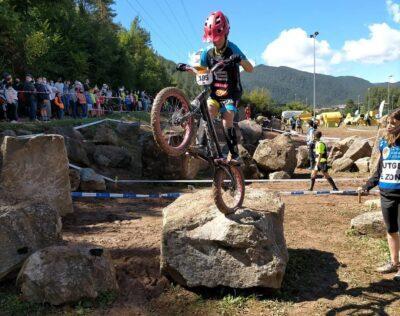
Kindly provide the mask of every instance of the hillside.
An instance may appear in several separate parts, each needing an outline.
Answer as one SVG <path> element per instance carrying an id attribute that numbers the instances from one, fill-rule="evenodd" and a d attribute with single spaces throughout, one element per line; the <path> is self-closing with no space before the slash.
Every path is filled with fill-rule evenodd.
<path id="1" fill-rule="evenodd" d="M 296 99 L 305 102 L 306 98 L 309 104 L 312 103 L 313 89 L 313 74 L 286 67 L 274 67 L 263 65 L 257 65 L 252 73 L 242 73 L 242 82 L 244 89 L 251 90 L 255 88 L 267 88 L 271 93 L 274 100 L 279 103 L 284 103 L 292 101 Z M 364 96 L 368 88 L 374 86 L 368 81 L 357 77 L 347 76 L 336 77 L 327 75 L 316 74 L 317 98 L 317 105 L 324 106 L 329 105 L 342 104 L 349 98 L 356 100 L 358 95 Z"/>

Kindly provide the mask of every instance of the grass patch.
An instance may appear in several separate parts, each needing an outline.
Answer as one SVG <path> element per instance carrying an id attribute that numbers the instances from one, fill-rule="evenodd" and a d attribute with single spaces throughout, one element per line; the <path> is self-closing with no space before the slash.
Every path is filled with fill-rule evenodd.
<path id="1" fill-rule="evenodd" d="M 238 309 L 243 309 L 246 305 L 247 301 L 253 296 L 248 297 L 242 296 L 236 296 L 229 294 L 228 294 L 221 299 L 219 303 L 219 308 L 222 314 L 224 315 L 228 315 L 232 314 L 232 312 Z"/>
<path id="2" fill-rule="evenodd" d="M 62 306 L 58 307 L 47 304 L 42 304 L 32 303 L 22 300 L 18 294 L 14 292 L 7 293 L 3 292 L 0 292 L 0 315 L 20 316 L 21 315 L 40 315 L 71 314 L 70 311 L 74 315 L 87 315 L 91 313 L 96 309 L 105 309 L 113 304 L 117 297 L 117 292 L 109 291 L 98 294 L 100 295 L 95 299 L 84 299 L 71 306 Z"/>

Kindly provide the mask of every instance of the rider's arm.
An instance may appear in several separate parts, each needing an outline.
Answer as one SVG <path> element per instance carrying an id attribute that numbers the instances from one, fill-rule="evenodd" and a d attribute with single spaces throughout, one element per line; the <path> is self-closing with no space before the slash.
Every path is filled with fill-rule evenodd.
<path id="1" fill-rule="evenodd" d="M 241 60 L 240 64 L 246 72 L 252 72 L 253 70 L 253 66 L 248 60 L 244 53 L 238 48 L 238 46 L 229 41 L 229 46 L 232 50 L 234 55 L 235 54 L 236 54 L 240 56 L 242 60 Z"/>
<path id="2" fill-rule="evenodd" d="M 253 66 L 248 60 L 242 60 L 240 64 L 246 72 L 252 72 L 254 67 Z"/>

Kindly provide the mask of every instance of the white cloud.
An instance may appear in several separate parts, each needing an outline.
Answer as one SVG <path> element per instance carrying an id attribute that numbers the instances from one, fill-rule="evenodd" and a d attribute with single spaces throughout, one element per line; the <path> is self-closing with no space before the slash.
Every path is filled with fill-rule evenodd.
<path id="1" fill-rule="evenodd" d="M 400 23 L 400 4 L 395 3 L 391 0 L 387 0 L 386 2 L 387 8 L 393 19 L 395 23 Z"/>
<path id="2" fill-rule="evenodd" d="M 370 35 L 368 39 L 363 39 L 346 41 L 342 49 L 343 53 L 343 58 L 347 61 L 352 61 L 370 64 L 381 64 L 385 62 L 392 61 L 400 59 L 400 30 L 393 29 L 385 23 L 380 24 L 373 24 L 369 26 L 370 31 Z"/>
<path id="3" fill-rule="evenodd" d="M 313 72 L 313 67 L 314 63 L 313 56 L 313 39 L 309 37 L 303 29 L 299 28 L 292 28 L 281 32 L 278 38 L 268 44 L 262 55 L 262 57 L 266 64 L 272 66 L 286 66 L 310 72 Z M 316 71 L 319 73 L 329 73 L 330 67 L 330 59 L 333 53 L 328 42 L 325 40 L 319 41 L 317 37 L 316 42 Z"/>

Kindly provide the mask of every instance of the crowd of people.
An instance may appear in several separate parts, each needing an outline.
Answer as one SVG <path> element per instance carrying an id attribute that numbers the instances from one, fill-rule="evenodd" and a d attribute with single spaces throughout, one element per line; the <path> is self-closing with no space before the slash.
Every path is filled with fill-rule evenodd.
<path id="1" fill-rule="evenodd" d="M 114 93 L 108 85 L 104 83 L 99 89 L 96 85 L 92 86 L 88 78 L 83 84 L 79 81 L 62 80 L 61 77 L 55 82 L 44 77 L 38 77 L 35 79 L 31 74 L 27 74 L 23 83 L 18 77 L 14 81 L 11 74 L 4 73 L 2 81 L 0 83 L 0 120 L 15 123 L 26 117 L 31 121 L 42 121 L 46 122 L 52 119 L 62 119 L 66 116 L 73 118 L 84 118 L 96 116 L 101 116 L 108 112 L 119 111 L 150 111 L 153 99 L 144 91 L 138 91 L 128 90 L 123 87 L 118 88 Z"/>

